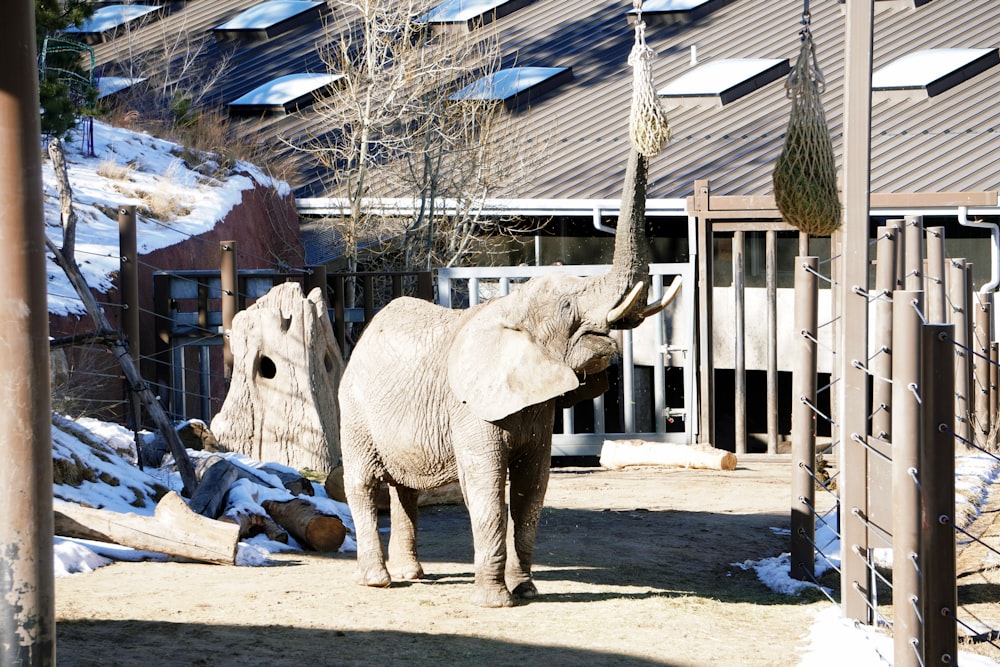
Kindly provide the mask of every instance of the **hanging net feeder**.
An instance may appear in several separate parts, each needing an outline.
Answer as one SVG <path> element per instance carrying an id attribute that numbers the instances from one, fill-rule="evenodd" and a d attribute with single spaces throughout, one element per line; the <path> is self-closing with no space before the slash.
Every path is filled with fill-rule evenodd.
<path id="1" fill-rule="evenodd" d="M 655 51 L 645 42 L 645 24 L 642 18 L 642 0 L 633 0 L 633 5 L 637 12 L 635 27 L 635 41 L 628 60 L 633 69 L 633 91 L 629 123 L 630 142 L 634 148 L 647 158 L 655 157 L 659 153 L 670 138 L 670 130 L 665 113 L 661 107 L 655 89 L 652 70 Z"/>
<path id="2" fill-rule="evenodd" d="M 820 97 L 826 85 L 816 58 L 813 40 L 809 27 L 809 13 L 807 8 L 803 15 L 802 43 L 798 58 L 785 83 L 787 96 L 792 100 L 791 113 L 781 153 L 776 162 L 773 174 L 773 185 L 776 204 L 785 220 L 803 232 L 818 236 L 826 236 L 838 229 L 842 221 L 842 209 L 837 186 L 837 173 L 834 152 Z"/>

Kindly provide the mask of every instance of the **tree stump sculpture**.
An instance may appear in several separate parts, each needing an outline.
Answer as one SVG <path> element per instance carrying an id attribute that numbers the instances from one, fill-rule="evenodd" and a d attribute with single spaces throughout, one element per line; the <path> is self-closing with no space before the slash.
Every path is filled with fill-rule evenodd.
<path id="1" fill-rule="evenodd" d="M 337 394 L 343 363 L 320 291 L 316 288 L 305 298 L 298 283 L 284 283 L 276 286 L 251 306 L 234 317 L 230 339 L 234 360 L 230 389 L 221 410 L 211 422 L 211 430 L 225 449 L 245 454 L 259 461 L 277 462 L 300 470 L 330 471 L 340 463 L 339 416 Z"/>

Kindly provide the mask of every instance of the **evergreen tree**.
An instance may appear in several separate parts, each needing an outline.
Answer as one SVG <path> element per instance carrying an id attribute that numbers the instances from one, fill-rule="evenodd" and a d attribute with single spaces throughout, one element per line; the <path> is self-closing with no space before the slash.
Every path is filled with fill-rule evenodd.
<path id="1" fill-rule="evenodd" d="M 62 137 L 75 127 L 80 115 L 93 109 L 98 94 L 90 80 L 90 74 L 81 61 L 81 54 L 87 48 L 78 42 L 68 39 L 60 33 L 72 25 L 78 26 L 95 11 L 92 0 L 35 0 L 36 44 L 39 66 L 39 90 L 42 134 Z"/>

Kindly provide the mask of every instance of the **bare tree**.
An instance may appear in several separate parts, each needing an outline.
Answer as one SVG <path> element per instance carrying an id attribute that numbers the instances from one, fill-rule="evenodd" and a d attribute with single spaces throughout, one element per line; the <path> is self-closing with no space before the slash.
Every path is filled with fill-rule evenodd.
<path id="1" fill-rule="evenodd" d="M 333 132 L 315 133 L 304 147 L 331 173 L 329 194 L 344 201 L 345 215 L 330 221 L 344 238 L 349 270 L 356 270 L 362 248 L 368 257 L 382 255 L 397 269 L 425 269 L 455 264 L 475 253 L 478 239 L 495 224 L 478 215 L 483 203 L 489 197 L 508 196 L 525 177 L 524 160 L 501 103 L 457 101 L 451 96 L 464 85 L 498 70 L 501 63 L 497 33 L 491 23 L 470 30 L 436 29 L 422 19 L 436 2 L 425 0 L 347 0 L 338 4 L 336 37 L 321 53 L 330 73 L 342 76 L 310 110 L 310 116 L 321 118 L 315 127 L 336 128 Z M 409 212 L 389 212 L 377 202 L 392 197 L 414 202 Z"/>

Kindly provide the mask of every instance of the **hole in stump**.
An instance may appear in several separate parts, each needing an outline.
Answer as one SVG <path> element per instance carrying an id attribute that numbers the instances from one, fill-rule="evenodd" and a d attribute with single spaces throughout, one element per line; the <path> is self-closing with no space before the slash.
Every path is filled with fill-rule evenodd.
<path id="1" fill-rule="evenodd" d="M 262 377 L 266 379 L 273 379 L 276 375 L 276 365 L 270 357 L 262 356 L 259 362 L 259 372 Z"/>

